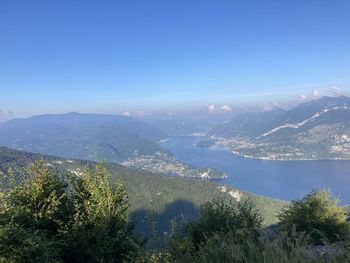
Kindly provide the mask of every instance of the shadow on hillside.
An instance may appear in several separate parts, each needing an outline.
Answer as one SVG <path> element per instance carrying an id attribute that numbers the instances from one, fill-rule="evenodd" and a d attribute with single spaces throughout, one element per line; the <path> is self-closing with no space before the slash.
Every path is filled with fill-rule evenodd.
<path id="1" fill-rule="evenodd" d="M 145 237 L 150 238 L 151 234 L 150 218 L 153 218 L 153 221 L 156 222 L 156 229 L 159 236 L 164 234 L 165 232 L 170 233 L 171 229 L 171 220 L 177 220 L 175 221 L 181 224 L 183 216 L 187 221 L 191 221 L 198 217 L 199 213 L 199 208 L 192 203 L 186 200 L 179 199 L 167 205 L 165 209 L 162 212 L 158 213 L 148 209 L 139 209 L 135 211 L 130 214 L 130 218 L 135 224 L 135 229 L 136 233 Z"/>

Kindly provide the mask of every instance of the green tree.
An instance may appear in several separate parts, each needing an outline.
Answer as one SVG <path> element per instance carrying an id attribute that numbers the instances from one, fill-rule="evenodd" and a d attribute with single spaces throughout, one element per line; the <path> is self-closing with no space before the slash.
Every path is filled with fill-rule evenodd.
<path id="1" fill-rule="evenodd" d="M 24 228 L 12 222 L 5 225 L 0 225 L 0 262 L 8 263 L 23 262 L 61 262 L 60 257 L 59 259 L 58 251 L 55 245 L 55 241 L 49 238 L 43 231 L 39 231 L 26 228 Z"/>
<path id="2" fill-rule="evenodd" d="M 255 209 L 255 205 L 249 200 L 244 200 L 236 204 L 229 199 L 220 199 L 215 199 L 201 206 L 199 218 L 191 223 L 186 227 L 183 235 L 178 236 L 167 242 L 165 250 L 157 254 L 152 254 L 159 256 L 157 262 L 244 262 L 245 253 L 253 246 L 258 247 L 258 239 L 260 235 L 259 231 L 262 226 L 262 217 L 259 212 Z M 236 260 L 240 258 L 242 261 Z"/>
<path id="3" fill-rule="evenodd" d="M 347 213 L 344 207 L 338 205 L 339 200 L 335 197 L 327 190 L 322 190 L 318 191 L 313 191 L 300 200 L 294 201 L 288 206 L 282 210 L 279 216 L 280 221 L 279 226 L 279 230 L 290 232 L 290 231 L 294 225 L 298 232 L 304 232 L 309 235 L 313 244 L 318 245 L 327 242 L 333 243 L 331 242 L 349 240 L 350 236 L 350 225 L 347 221 Z"/>
<path id="4" fill-rule="evenodd" d="M 30 178 L 24 182 L 13 188 L 9 189 L 1 194 L 0 217 L 0 249 L 2 257 L 10 262 L 37 262 L 39 259 L 44 262 L 50 262 L 56 260 L 57 254 L 55 248 L 59 241 L 55 237 L 67 231 L 74 213 L 73 202 L 66 191 L 67 185 L 55 174 L 51 172 L 42 160 L 34 163 L 29 170 Z"/>
<path id="5" fill-rule="evenodd" d="M 67 248 L 65 255 L 65 262 L 120 262 L 126 259 L 129 259 L 132 254 L 137 252 L 138 244 L 132 236 L 133 225 L 128 222 L 128 205 L 127 194 L 123 185 L 118 183 L 111 185 L 109 181 L 110 176 L 105 166 L 99 163 L 95 170 L 85 169 L 81 177 L 74 177 L 71 179 L 76 212 L 74 219 L 74 223 L 70 232 L 71 243 Z"/>
<path id="6" fill-rule="evenodd" d="M 29 172 L 29 178 L 13 188 L 0 193 L 0 262 L 121 262 L 130 259 L 139 246 L 132 236 L 132 228 L 127 219 L 127 211 L 128 207 L 126 191 L 121 184 L 110 185 L 108 172 L 103 165 L 99 165 L 94 169 L 86 169 L 81 177 L 70 176 L 69 183 L 48 168 L 42 160 L 34 163 Z"/>
<path id="7" fill-rule="evenodd" d="M 200 215 L 199 219 L 189 225 L 188 230 L 190 238 L 196 247 L 209 236 L 215 233 L 221 232 L 226 233 L 230 231 L 233 232 L 245 230 L 249 230 L 250 231 L 258 229 L 262 226 L 263 220 L 261 214 L 255 209 L 255 205 L 249 200 L 244 200 L 238 203 L 234 203 L 231 201 L 224 199 L 214 199 L 214 200 L 203 205 L 200 209 Z"/>

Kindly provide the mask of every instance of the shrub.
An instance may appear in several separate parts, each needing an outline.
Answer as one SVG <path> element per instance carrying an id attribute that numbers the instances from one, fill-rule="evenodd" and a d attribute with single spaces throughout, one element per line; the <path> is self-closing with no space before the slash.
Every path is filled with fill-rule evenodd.
<path id="1" fill-rule="evenodd" d="M 223 199 L 216 199 L 203 205 L 200 209 L 200 215 L 199 219 L 190 224 L 187 231 L 190 238 L 195 246 L 199 245 L 207 237 L 219 232 L 227 233 L 228 231 L 234 232 L 238 230 L 252 230 L 260 228 L 262 225 L 263 220 L 261 214 L 256 210 L 254 205 L 250 200 L 246 200 L 236 203 Z"/>
<path id="2" fill-rule="evenodd" d="M 49 169 L 43 161 L 37 161 L 30 170 L 30 178 L 13 188 L 1 193 L 0 200 L 0 262 L 120 262 L 130 259 L 138 248 L 138 244 L 132 236 L 132 228 L 127 219 L 127 212 L 128 206 L 126 192 L 122 184 L 110 185 L 109 180 L 109 175 L 104 165 L 98 165 L 95 170 L 86 169 L 81 177 L 72 176 L 69 184 Z"/>
<path id="3" fill-rule="evenodd" d="M 283 209 L 279 216 L 280 221 L 279 226 L 280 230 L 289 232 L 294 225 L 298 232 L 304 232 L 310 236 L 312 244 L 317 245 L 323 244 L 328 242 L 333 243 L 333 242 L 350 240 L 350 225 L 347 221 L 347 213 L 344 208 L 338 205 L 339 200 L 333 196 L 332 196 L 330 192 L 326 190 L 321 190 L 319 191 L 313 191 L 305 196 L 302 200 L 293 201 L 290 205 Z"/>

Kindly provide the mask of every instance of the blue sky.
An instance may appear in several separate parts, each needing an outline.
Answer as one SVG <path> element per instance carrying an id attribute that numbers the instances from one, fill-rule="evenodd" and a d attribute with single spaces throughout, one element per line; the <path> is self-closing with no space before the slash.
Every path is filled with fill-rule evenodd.
<path id="1" fill-rule="evenodd" d="M 126 111 L 165 111 L 203 107 L 213 104 L 232 105 L 255 102 L 280 100 L 309 94 L 316 89 L 323 95 L 330 94 L 328 89 L 335 86 L 343 90 L 350 89 L 350 0 L 298 0 L 276 1 L 255 0 L 228 1 L 185 0 L 71 1 L 35 1 L 0 0 L 0 111 L 12 111 L 16 116 L 44 113 L 75 111 L 120 113 Z"/>

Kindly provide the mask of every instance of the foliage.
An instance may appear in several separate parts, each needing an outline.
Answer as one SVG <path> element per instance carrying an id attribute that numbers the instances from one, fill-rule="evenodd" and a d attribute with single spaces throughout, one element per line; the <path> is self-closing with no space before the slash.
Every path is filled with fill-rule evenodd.
<path id="1" fill-rule="evenodd" d="M 122 182 L 125 187 L 129 197 L 129 212 L 133 214 L 143 209 L 148 211 L 153 211 L 158 214 L 164 214 L 161 218 L 162 222 L 157 222 L 160 229 L 167 231 L 164 226 L 174 217 L 184 215 L 189 218 L 195 218 L 198 214 L 198 207 L 203 204 L 208 202 L 215 198 L 228 198 L 233 199 L 229 193 L 237 190 L 230 187 L 226 187 L 226 192 L 222 192 L 221 185 L 205 180 L 201 180 L 160 175 L 138 170 L 129 169 L 117 164 L 107 163 L 105 165 L 111 175 L 110 180 L 113 183 Z M 92 168 L 96 166 L 96 162 L 77 160 L 72 160 L 49 156 L 34 154 L 0 147 L 0 181 L 7 186 L 9 182 L 9 173 L 8 171 L 12 169 L 17 183 L 23 181 L 24 178 L 32 176 L 27 171 L 28 166 L 38 159 L 43 159 L 55 172 L 64 177 L 68 174 L 81 174 L 84 169 L 82 168 L 87 166 Z M 256 208 L 261 212 L 264 218 L 265 224 L 271 224 L 277 222 L 276 212 L 280 210 L 286 203 L 282 201 L 245 192 L 242 192 L 242 199 L 250 199 L 256 204 Z M 169 206 L 180 200 L 180 198 L 189 204 L 179 212 L 178 207 Z M 146 222 L 148 218 L 142 218 L 138 217 L 136 222 L 142 229 L 146 226 L 141 222 Z M 187 209 L 189 205 L 193 206 L 196 209 Z M 1 177 L 1 171 L 4 173 Z"/>
<path id="2" fill-rule="evenodd" d="M 81 177 L 73 177 L 72 184 L 75 203 L 75 207 L 76 213 L 74 217 L 74 223 L 70 237 L 73 242 L 68 246 L 65 260 L 69 261 L 82 262 L 96 262 L 100 261 L 113 262 L 119 262 L 126 258 L 129 254 L 137 249 L 137 244 L 134 240 L 131 234 L 132 227 L 127 220 L 127 212 L 128 206 L 127 199 L 127 195 L 123 185 L 119 184 L 110 185 L 109 180 L 109 174 L 106 168 L 102 165 L 98 165 L 94 171 L 86 168 Z"/>
<path id="3" fill-rule="evenodd" d="M 171 221 L 173 231 L 165 236 L 165 241 L 166 247 L 162 250 L 157 250 L 149 255 L 149 259 L 158 259 L 153 262 L 190 262 L 195 261 L 202 248 L 207 245 L 216 238 L 221 239 L 227 235 L 234 237 L 236 241 L 241 240 L 245 240 L 247 235 L 253 237 L 258 237 L 258 230 L 262 225 L 262 218 L 260 214 L 255 208 L 254 204 L 250 200 L 246 200 L 239 203 L 234 203 L 230 200 L 219 198 L 221 199 L 215 199 L 201 206 L 200 211 L 200 215 L 198 219 L 186 225 L 178 224 L 176 220 Z"/>
<path id="4" fill-rule="evenodd" d="M 57 250 L 55 244 L 56 242 L 49 238 L 45 233 L 41 231 L 24 228 L 20 226 L 13 223 L 8 223 L 10 224 L 0 226 L 0 262 L 14 262 L 60 262 L 57 254 Z"/>
<path id="5" fill-rule="evenodd" d="M 110 185 L 108 171 L 101 165 L 97 165 L 96 170 L 86 169 L 81 177 L 72 176 L 69 184 L 48 168 L 42 160 L 35 163 L 30 170 L 31 177 L 13 188 L 2 193 L 0 211 L 0 251 L 2 261 L 14 262 L 120 262 L 130 258 L 134 251 L 138 250 L 138 245 L 132 235 L 132 229 L 127 220 L 127 211 L 128 207 L 126 191 L 121 184 Z"/>
<path id="6" fill-rule="evenodd" d="M 236 204 L 231 201 L 223 199 L 215 199 L 202 206 L 200 210 L 200 218 L 196 221 L 190 224 L 188 230 L 189 236 L 193 243 L 197 246 L 209 236 L 220 232 L 225 233 L 230 232 L 235 232 L 238 230 L 254 230 L 260 228 L 262 225 L 263 220 L 261 215 L 255 208 L 254 204 L 248 200 L 243 201 Z"/>
<path id="7" fill-rule="evenodd" d="M 264 232 L 259 233 L 259 239 L 256 238 L 256 233 L 248 231 L 234 233 L 231 231 L 227 233 L 219 233 L 212 236 L 207 239 L 192 256 L 188 262 L 206 262 L 214 263 L 227 262 L 266 263 L 308 262 L 312 262 L 318 257 L 315 255 L 307 255 L 308 251 L 305 245 L 303 236 L 297 235 L 292 238 L 289 238 L 285 235 L 280 235 L 275 239 L 271 240 L 268 235 Z M 180 260 L 176 262 L 182 262 L 182 258 Z"/>
<path id="8" fill-rule="evenodd" d="M 292 226 L 288 231 L 275 231 L 275 228 L 262 229 L 261 216 L 252 203 L 246 201 L 238 204 L 227 202 L 221 199 L 217 199 L 212 201 L 201 207 L 200 217 L 186 228 L 184 233 L 178 235 L 174 235 L 166 242 L 166 246 L 145 254 L 140 262 L 170 262 L 219 263 L 223 262 L 242 263 L 300 263 L 304 262 L 309 263 L 328 263 L 332 262 L 337 263 L 349 262 L 350 256 L 349 244 L 345 243 L 335 243 L 331 245 L 323 246 L 314 246 L 310 237 L 306 233 L 297 231 L 296 226 Z"/>
<path id="9" fill-rule="evenodd" d="M 25 228 L 30 228 L 34 230 L 44 230 L 49 236 L 58 234 L 58 232 L 68 225 L 73 213 L 73 203 L 66 191 L 67 183 L 63 182 L 58 176 L 54 174 L 46 167 L 42 161 L 38 161 L 31 167 L 29 172 L 32 176 L 24 183 L 18 185 L 17 187 L 9 189 L 5 194 L 1 211 L 1 224 L 12 221 Z"/>
<path id="10" fill-rule="evenodd" d="M 261 211 L 265 213 L 274 213 L 270 207 L 281 205 L 273 200 L 245 193 L 240 202 L 236 202 L 218 189 L 218 185 L 203 181 L 160 176 L 138 171 L 133 171 L 114 164 L 97 165 L 92 162 L 59 159 L 52 157 L 36 162 L 28 171 L 25 164 L 16 157 L 0 165 L 5 185 L 0 193 L 0 262 L 159 262 L 238 262 L 253 263 L 346 262 L 350 262 L 349 224 L 346 211 L 338 205 L 338 201 L 327 191 L 312 192 L 299 201 L 294 201 L 279 214 L 281 221 L 276 228 L 264 228 Z M 128 217 L 129 203 L 127 191 L 132 201 L 130 207 L 148 207 L 155 212 L 148 214 L 153 245 L 145 247 L 133 236 L 133 226 Z M 176 217 L 179 208 L 190 205 L 184 211 L 191 211 L 201 204 L 198 218 L 188 222 L 186 217 Z M 166 234 L 158 230 L 161 225 L 160 218 L 172 226 Z M 174 202 L 179 194 L 193 201 L 177 201 L 173 207 L 165 207 L 165 203 Z M 126 183 L 126 188 L 120 184 L 120 180 Z M 327 245 L 315 246 L 327 241 Z M 168 212 L 169 217 L 160 217 Z M 14 159 L 17 165 L 12 165 Z"/>
<path id="11" fill-rule="evenodd" d="M 293 201 L 290 205 L 283 209 L 279 215 L 280 222 L 278 227 L 283 231 L 290 231 L 294 225 L 298 232 L 304 232 L 309 235 L 313 244 L 318 245 L 329 242 L 331 243 L 339 241 L 350 240 L 350 225 L 347 221 L 347 213 L 344 207 L 338 206 L 339 200 L 331 195 L 331 193 L 327 190 L 321 190 L 319 191 L 313 191 L 305 196 L 302 200 Z"/>

